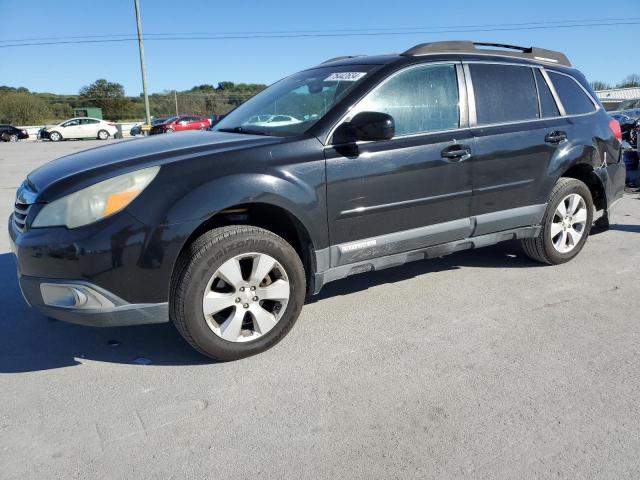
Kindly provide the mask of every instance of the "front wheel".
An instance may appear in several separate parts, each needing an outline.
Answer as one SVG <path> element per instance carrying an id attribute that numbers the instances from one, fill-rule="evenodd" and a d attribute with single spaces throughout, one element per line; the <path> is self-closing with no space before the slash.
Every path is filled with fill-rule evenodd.
<path id="1" fill-rule="evenodd" d="M 179 332 L 196 350 L 212 358 L 225 361 L 238 359 L 262 352 L 272 347 L 286 335 L 297 319 L 304 303 L 306 283 L 302 262 L 293 247 L 280 237 L 266 230 L 257 227 L 236 225 L 211 230 L 193 242 L 181 256 L 175 269 L 170 292 L 170 309 L 171 317 Z"/>
<path id="2" fill-rule="evenodd" d="M 54 131 L 49 134 L 49 139 L 54 142 L 60 141 L 62 138 L 61 134 L 57 132 Z"/>
<path id="3" fill-rule="evenodd" d="M 17 142 L 18 140 L 18 135 L 16 134 L 11 134 L 9 137 L 9 142 Z"/>
<path id="4" fill-rule="evenodd" d="M 530 258 L 543 263 L 554 265 L 566 262 L 575 257 L 582 249 L 588 237 L 593 220 L 593 201 L 589 188 L 581 181 L 576 179 L 563 177 L 558 180 L 551 193 L 549 202 L 544 215 L 540 232 L 537 237 L 522 240 L 523 250 Z"/>

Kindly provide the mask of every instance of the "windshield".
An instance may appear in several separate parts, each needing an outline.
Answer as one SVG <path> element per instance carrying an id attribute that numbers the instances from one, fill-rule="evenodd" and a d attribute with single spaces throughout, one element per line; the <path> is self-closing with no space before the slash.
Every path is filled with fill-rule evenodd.
<path id="1" fill-rule="evenodd" d="M 305 132 L 321 118 L 375 67 L 370 65 L 353 65 L 349 66 L 324 67 L 300 72 L 275 83 L 234 110 L 215 126 L 214 130 L 219 131 L 284 136 L 296 135 Z"/>

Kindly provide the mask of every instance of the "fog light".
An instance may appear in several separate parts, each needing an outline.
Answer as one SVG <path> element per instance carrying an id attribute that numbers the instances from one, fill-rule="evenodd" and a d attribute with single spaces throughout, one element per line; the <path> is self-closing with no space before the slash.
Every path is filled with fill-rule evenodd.
<path id="1" fill-rule="evenodd" d="M 41 293 L 44 304 L 57 307 L 76 309 L 97 309 L 112 308 L 116 305 L 102 294 L 84 285 L 70 284 L 60 284 L 42 283 L 40 286 Z"/>

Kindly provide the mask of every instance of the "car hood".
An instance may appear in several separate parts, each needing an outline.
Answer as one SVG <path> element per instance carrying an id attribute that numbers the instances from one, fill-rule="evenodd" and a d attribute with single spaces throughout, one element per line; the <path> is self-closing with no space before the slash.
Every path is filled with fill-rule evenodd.
<path id="1" fill-rule="evenodd" d="M 29 173 L 27 181 L 31 189 L 37 192 L 36 202 L 47 202 L 103 180 L 142 168 L 185 160 L 190 157 L 207 155 L 264 145 L 279 143 L 284 139 L 280 137 L 262 136 L 206 131 L 207 132 L 194 131 L 171 135 L 153 136 L 141 139 L 132 139 L 75 153 L 52 161 Z"/>

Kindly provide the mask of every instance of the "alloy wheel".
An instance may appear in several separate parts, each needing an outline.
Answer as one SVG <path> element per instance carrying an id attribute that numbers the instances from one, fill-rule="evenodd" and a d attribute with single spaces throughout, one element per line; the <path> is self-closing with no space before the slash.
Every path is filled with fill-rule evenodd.
<path id="1" fill-rule="evenodd" d="M 268 254 L 254 252 L 238 255 L 224 262 L 211 277 L 205 289 L 202 302 L 204 317 L 210 329 L 222 339 L 232 342 L 245 342 L 254 340 L 266 334 L 278 323 L 285 311 L 290 297 L 290 286 L 287 274 L 281 264 Z"/>
<path id="2" fill-rule="evenodd" d="M 586 229 L 587 213 L 587 209 L 585 201 L 581 195 L 573 193 L 566 196 L 558 205 L 551 223 L 550 233 L 553 246 L 559 252 L 564 254 L 571 252 L 578 244 L 582 238 Z"/>

